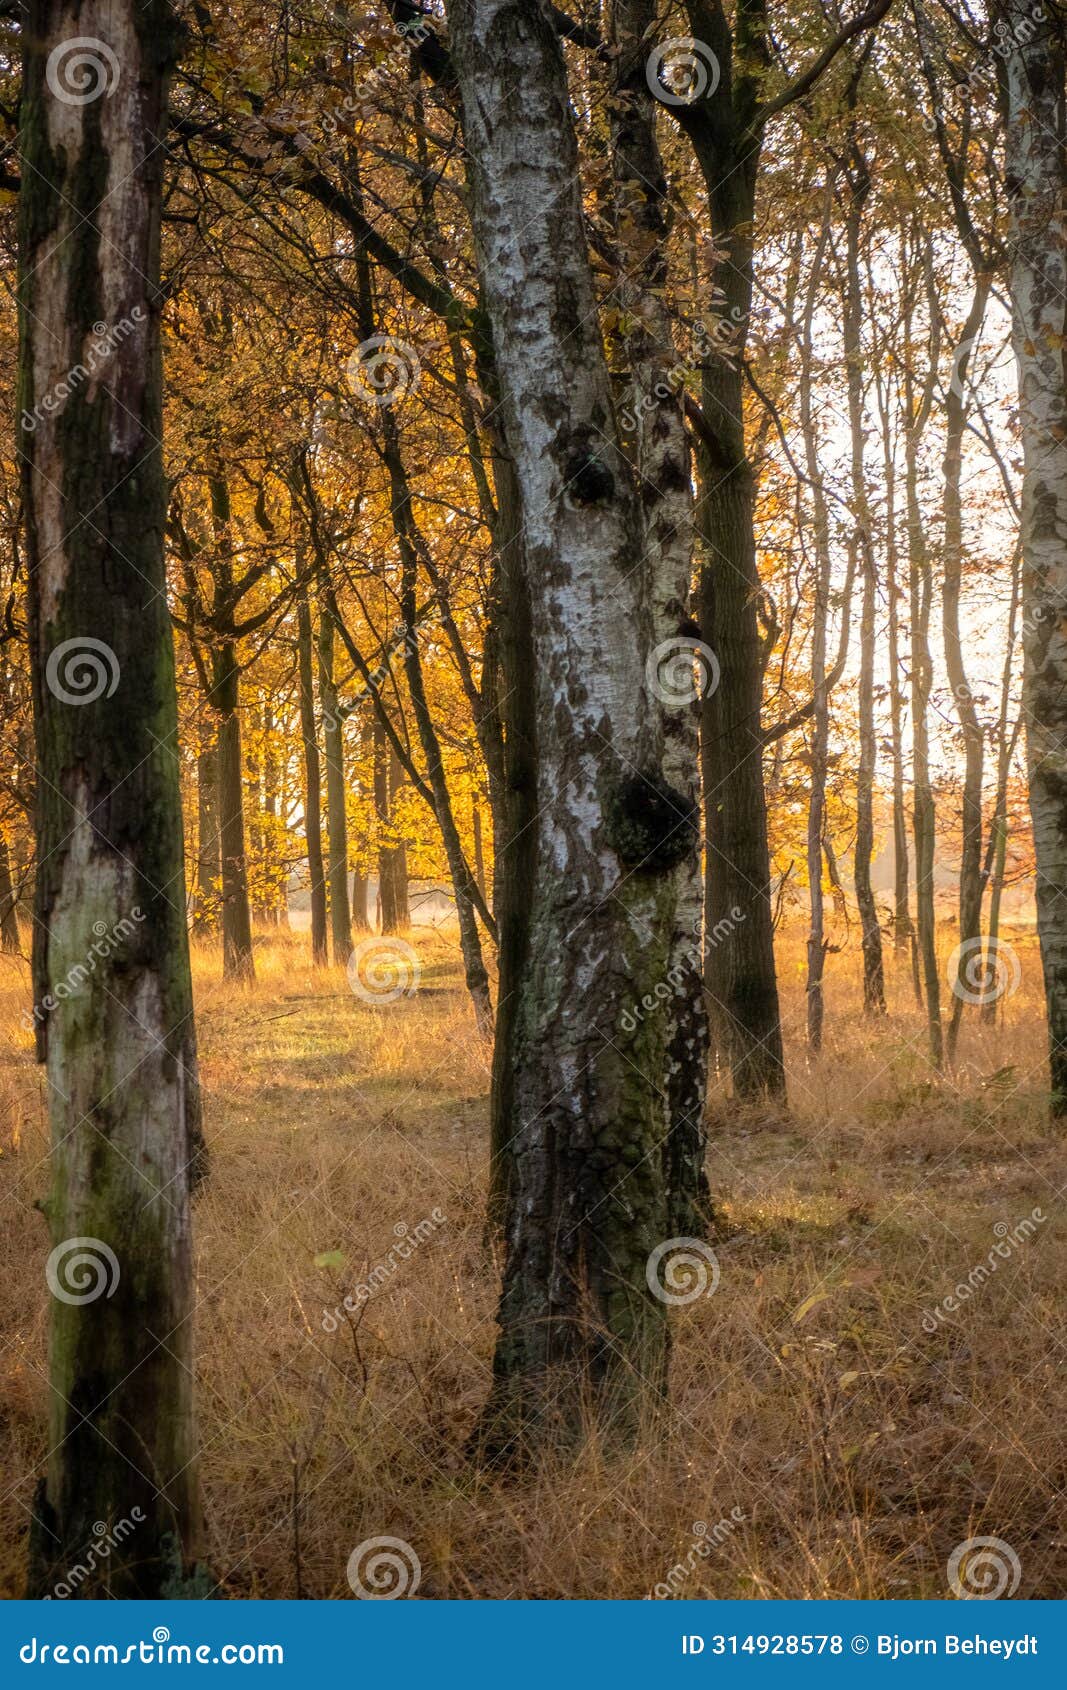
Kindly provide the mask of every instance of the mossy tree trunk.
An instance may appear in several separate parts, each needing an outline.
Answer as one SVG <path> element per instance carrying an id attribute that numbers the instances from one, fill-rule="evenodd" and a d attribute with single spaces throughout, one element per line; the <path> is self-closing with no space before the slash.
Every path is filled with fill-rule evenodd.
<path id="1" fill-rule="evenodd" d="M 47 1064 L 53 1151 L 50 1197 L 50 1454 L 33 1512 L 29 1594 L 46 1596 L 97 1538 L 100 1522 L 135 1521 L 105 1562 L 109 1596 L 150 1598 L 191 1593 L 201 1538 L 193 1393 L 190 1167 L 199 1137 L 199 1098 L 186 925 L 173 648 L 164 577 L 165 486 L 161 450 L 159 234 L 166 77 L 177 44 L 174 18 L 162 0 L 89 0 L 77 12 L 77 29 L 101 41 L 99 96 L 74 102 L 61 96 L 62 71 L 45 74 L 50 55 L 72 34 L 72 13 L 54 0 L 31 0 L 26 10 L 20 210 L 20 410 L 39 419 L 20 433 L 37 758 L 40 771 L 34 975 L 39 1055 Z M 72 381 L 99 323 L 108 324 L 112 349 L 88 380 Z"/>

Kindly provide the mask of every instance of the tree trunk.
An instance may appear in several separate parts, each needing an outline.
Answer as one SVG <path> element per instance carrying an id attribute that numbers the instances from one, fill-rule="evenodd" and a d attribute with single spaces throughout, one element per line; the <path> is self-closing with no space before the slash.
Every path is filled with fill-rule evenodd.
<path id="1" fill-rule="evenodd" d="M 986 931 L 985 991 L 981 1008 L 981 1020 L 985 1025 L 995 1022 L 999 994 L 988 985 L 995 980 L 995 960 L 999 939 L 999 918 L 1005 875 L 1008 831 L 1007 798 L 1010 768 L 1022 722 L 1021 715 L 1009 733 L 1008 723 L 1012 688 L 1013 655 L 1016 635 L 1016 620 L 1021 588 L 1021 545 L 1017 545 L 1012 568 L 1012 585 L 1005 640 L 1005 650 L 997 728 L 997 756 L 994 807 L 987 844 L 982 883 L 990 885 L 990 900 Z"/>
<path id="2" fill-rule="evenodd" d="M 935 804 L 930 773 L 928 711 L 933 676 L 928 633 L 932 592 L 931 566 L 919 493 L 920 447 L 932 396 L 932 385 L 928 382 L 921 399 L 917 397 L 911 363 L 913 340 L 910 308 L 907 315 L 904 370 L 906 527 L 908 554 L 911 659 L 910 672 L 913 778 L 913 827 L 916 886 L 916 921 L 931 1061 L 938 1070 L 944 1061 L 940 1000 L 940 981 L 937 958 L 934 871 L 936 836 Z M 923 261 L 928 275 L 932 261 L 929 242 L 926 238 Z M 928 286 L 931 312 L 935 309 L 932 289 Z"/>
<path id="3" fill-rule="evenodd" d="M 352 873 L 351 896 L 352 924 L 355 931 L 361 933 L 368 933 L 371 929 L 368 901 L 368 876 L 356 868 Z"/>
<path id="4" fill-rule="evenodd" d="M 38 767 L 38 856 L 34 966 L 38 1053 L 48 1066 L 52 1142 L 52 1191 L 44 1205 L 50 1229 L 50 1420 L 47 1471 L 34 1504 L 28 1594 L 49 1596 L 105 1524 L 134 1519 L 137 1528 L 111 1543 L 105 1587 L 82 1584 L 77 1594 L 147 1599 L 208 1594 L 211 1581 L 194 1579 L 201 1543 L 193 1391 L 190 1171 L 200 1140 L 199 1092 L 186 926 L 173 652 L 163 554 L 166 491 L 161 449 L 159 222 L 166 125 L 165 73 L 178 42 L 173 16 L 161 0 L 82 5 L 76 26 L 105 44 L 98 70 L 109 85 L 96 100 L 64 98 L 62 53 L 73 15 L 52 0 L 30 0 L 25 32 L 20 211 L 20 442 Z M 65 389 L 102 322 L 109 326 L 108 349 L 93 381 Z"/>
<path id="5" fill-rule="evenodd" d="M 218 753 L 217 736 L 207 744 L 202 743 L 197 760 L 197 853 L 194 909 L 192 929 L 196 936 L 217 934 L 221 878 L 221 855 L 219 831 L 218 790 Z M 213 717 L 213 712 L 204 711 L 205 717 Z"/>
<path id="6" fill-rule="evenodd" d="M 1024 466 L 1022 504 L 1024 691 L 1030 801 L 1035 846 L 1037 915 L 1049 1029 L 1052 1117 L 1067 1117 L 1067 624 L 1067 387 L 1064 375 L 1065 299 L 1067 295 L 1067 236 L 1063 218 L 1065 129 L 1064 116 L 1065 61 L 1063 24 L 1057 13 L 1033 9 L 1021 0 L 1001 0 L 1000 15 L 1005 24 L 1003 74 L 1006 111 L 1005 172 L 1011 215 L 1011 298 Z"/>
<path id="7" fill-rule="evenodd" d="M 0 950 L 6 953 L 20 954 L 21 950 L 16 893 L 12 880 L 10 851 L 5 836 L 0 831 Z"/>
<path id="8" fill-rule="evenodd" d="M 411 491 L 401 453 L 395 421 L 387 412 L 382 417 L 384 456 L 391 483 L 391 512 L 401 560 L 401 611 L 405 626 L 404 668 L 435 815 L 441 834 L 453 888 L 467 988 L 473 1003 L 477 1027 L 483 1036 L 492 1036 L 493 1021 L 488 974 L 483 958 L 473 895 L 476 890 L 456 824 L 440 745 L 427 700 L 417 633 L 416 602 L 418 575 L 418 537 L 412 512 Z"/>
<path id="9" fill-rule="evenodd" d="M 319 692 L 322 718 L 327 797 L 329 909 L 333 962 L 345 966 L 352 952 L 351 919 L 348 892 L 347 867 L 348 848 L 344 764 L 343 724 L 338 713 L 338 700 L 333 678 L 334 646 L 334 624 L 332 614 L 326 606 L 320 604 L 318 655 Z"/>
<path id="10" fill-rule="evenodd" d="M 676 370 L 668 296 L 667 237 L 667 186 L 656 136 L 655 107 L 646 76 L 647 41 L 655 16 L 654 0 L 616 0 L 611 12 L 614 79 L 610 105 L 616 239 L 621 270 L 620 301 L 632 320 L 624 345 L 629 366 L 628 409 L 633 419 L 631 451 L 642 492 L 654 665 L 665 685 L 653 688 L 649 704 L 660 714 L 664 778 L 686 801 L 678 826 L 699 806 L 699 691 L 696 664 L 702 656 L 691 635 L 693 508 L 689 444 Z M 702 942 L 703 890 L 700 854 L 693 850 L 676 868 L 675 913 L 666 975 L 667 1143 L 666 1173 L 669 1229 L 675 1236 L 703 1236 L 710 1204 L 705 1167 L 705 1117 L 709 1033 L 703 986 Z M 679 697 L 671 684 L 680 657 L 685 671 Z"/>
<path id="11" fill-rule="evenodd" d="M 380 722 L 376 720 L 374 728 L 374 792 L 376 813 L 379 822 L 378 871 L 379 928 L 383 935 L 407 932 L 411 924 L 409 901 L 406 844 L 397 838 L 393 820 L 394 798 L 403 781 L 403 771 Z"/>
<path id="12" fill-rule="evenodd" d="M 298 636 L 299 702 L 305 778 L 304 810 L 309 882 L 312 957 L 314 965 L 325 966 L 328 960 L 326 888 L 321 833 L 321 768 L 316 726 L 313 680 L 313 637 L 310 609 L 306 592 L 301 591 L 297 600 Z"/>
<path id="13" fill-rule="evenodd" d="M 726 935 L 706 951 L 706 977 L 729 1047 L 734 1086 L 739 1097 L 786 1094 L 774 951 L 761 718 L 763 654 L 758 618 L 761 590 L 755 552 L 753 471 L 746 452 L 743 411 L 744 338 L 752 300 L 752 232 L 755 213 L 756 146 L 743 159 L 698 151 L 712 207 L 712 233 L 729 258 L 720 275 L 724 310 L 739 329 L 730 360 L 707 359 L 703 371 L 702 409 L 705 426 L 697 437 L 700 489 L 695 518 L 710 560 L 700 576 L 700 637 L 715 651 L 720 679 L 704 693 L 701 733 L 707 860 L 705 930 Z"/>
<path id="14" fill-rule="evenodd" d="M 244 796 L 239 705 L 239 672 L 234 644 L 226 640 L 214 648 L 212 655 L 212 703 L 218 715 L 217 748 L 217 786 L 218 794 L 224 977 L 248 981 L 254 979 L 254 969 L 244 829 Z"/>
<path id="15" fill-rule="evenodd" d="M 960 601 L 963 557 L 962 448 L 967 416 L 966 381 L 972 346 L 982 328 L 992 277 L 981 274 L 976 280 L 971 306 L 952 362 L 953 376 L 948 392 L 944 462 L 944 540 L 942 621 L 946 666 L 963 738 L 965 763 L 961 810 L 962 843 L 959 876 L 959 940 L 956 979 L 952 982 L 953 1002 L 947 1025 L 946 1048 L 949 1063 L 954 1061 L 964 1004 L 974 999 L 971 984 L 981 945 L 984 735 L 967 675 L 960 626 Z"/>
<path id="16" fill-rule="evenodd" d="M 811 488 L 813 517 L 812 530 L 815 564 L 811 667 L 813 708 L 810 750 L 810 789 L 806 842 L 810 919 L 807 947 L 807 1038 L 810 1051 L 821 1050 L 824 1019 L 824 976 L 826 947 L 822 865 L 826 827 L 826 792 L 829 734 L 829 701 L 826 670 L 826 644 L 831 578 L 831 561 L 829 520 L 813 406 L 815 397 L 813 323 L 831 220 L 831 188 L 828 182 L 818 244 L 812 258 L 801 336 L 801 381 L 800 408 L 807 474 Z"/>
<path id="17" fill-rule="evenodd" d="M 696 844 L 696 817 L 679 830 L 688 801 L 664 779 L 658 713 L 650 710 L 651 615 L 639 566 L 645 542 L 636 488 L 615 440 L 612 405 L 583 233 L 580 183 L 561 48 L 547 13 L 514 0 L 454 0 L 449 20 L 471 162 L 472 212 L 503 395 L 506 430 L 521 490 L 536 661 L 539 815 L 528 949 L 514 1041 L 514 1144 L 494 1394 L 484 1423 L 486 1442 L 499 1451 L 519 1426 L 577 1425 L 587 1404 L 628 1427 L 641 1379 L 661 1386 L 666 1366 L 666 1309 L 648 1283 L 667 1224 L 663 1093 L 668 1057 L 656 990 L 667 970 L 675 919 L 674 868 Z"/>
<path id="18" fill-rule="evenodd" d="M 483 899 L 487 897 L 487 882 L 486 878 L 481 809 L 476 799 L 472 804 L 472 825 L 474 856 L 474 870 L 475 880 Z"/>
<path id="19" fill-rule="evenodd" d="M 851 451 L 852 502 L 856 527 L 854 541 L 859 553 L 863 583 L 860 635 L 860 666 L 858 696 L 857 822 L 854 855 L 854 883 L 860 918 L 864 976 L 864 1008 L 867 1015 L 885 1014 L 884 970 L 881 935 L 871 877 L 874 838 L 873 803 L 877 748 L 874 709 L 874 671 L 878 582 L 864 454 L 862 311 L 859 250 L 862 212 L 870 187 L 869 171 L 853 132 L 852 167 L 849 177 L 846 222 L 846 277 L 843 325 Z"/>

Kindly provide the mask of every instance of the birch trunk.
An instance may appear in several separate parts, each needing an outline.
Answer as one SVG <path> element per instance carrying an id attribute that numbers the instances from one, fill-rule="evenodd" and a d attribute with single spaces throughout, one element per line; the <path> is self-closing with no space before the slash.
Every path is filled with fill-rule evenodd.
<path id="1" fill-rule="evenodd" d="M 1022 499 L 1024 674 L 1023 692 L 1031 811 L 1035 844 L 1037 912 L 1049 1030 L 1052 1116 L 1067 1117 L 1067 390 L 1064 367 L 1067 236 L 1064 221 L 1064 25 L 1056 15 L 1017 0 L 1004 0 L 999 13 L 1006 26 L 1003 82 L 1006 110 L 1005 169 L 1011 216 L 1011 293 L 1024 467 Z"/>
<path id="2" fill-rule="evenodd" d="M 561 50 L 547 9 L 517 0 L 456 0 L 450 9 L 451 35 L 471 160 L 472 214 L 503 397 L 506 431 L 522 497 L 536 668 L 539 815 L 529 937 L 514 1038 L 513 1138 L 495 1389 L 484 1424 L 485 1441 L 500 1454 L 518 1430 L 556 1417 L 574 1426 L 585 1401 L 629 1419 L 643 1379 L 662 1387 L 667 1355 L 666 1307 L 645 1278 L 651 1252 L 665 1240 L 668 1214 L 664 1173 L 666 1028 L 654 990 L 666 974 L 675 917 L 674 868 L 697 842 L 689 801 L 664 778 L 662 736 L 645 677 L 653 624 L 640 569 L 644 538 L 636 491 L 618 443 L 583 231 L 579 173 Z"/>
<path id="3" fill-rule="evenodd" d="M 630 375 L 626 407 L 634 422 L 632 451 L 642 491 L 653 648 L 670 665 L 670 653 L 687 650 L 693 559 L 693 504 L 690 455 L 667 300 L 667 186 L 655 132 L 655 107 L 646 76 L 648 38 L 655 16 L 654 0 L 615 0 L 609 19 L 612 46 L 616 51 L 610 111 L 616 235 L 621 277 L 618 295 L 632 322 L 625 341 Z M 702 961 L 703 880 L 699 853 L 693 851 L 676 871 L 676 909 L 667 967 L 667 1176 L 670 1231 L 677 1235 L 703 1234 L 710 1200 L 704 1164 L 708 1036 Z M 660 712 L 664 777 L 694 809 L 699 803 L 699 689 L 694 684 L 675 698 L 667 688 L 649 702 Z"/>

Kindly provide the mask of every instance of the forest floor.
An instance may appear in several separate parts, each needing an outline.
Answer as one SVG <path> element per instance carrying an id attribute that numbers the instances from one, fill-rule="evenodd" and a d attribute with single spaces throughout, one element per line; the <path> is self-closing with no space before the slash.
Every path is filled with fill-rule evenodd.
<path id="1" fill-rule="evenodd" d="M 579 1455 L 552 1454 L 521 1479 L 486 1476 L 469 1466 L 463 1447 L 487 1388 L 499 1268 L 483 1241 L 489 1053 L 476 1036 L 452 942 L 420 929 L 418 993 L 379 1009 L 353 995 L 343 970 L 311 971 L 305 935 L 259 939 L 254 987 L 224 986 L 214 950 L 193 959 L 211 1172 L 195 1208 L 202 1469 L 211 1564 L 231 1597 L 351 1597 L 345 1569 L 352 1549 L 375 1536 L 402 1538 L 420 1558 L 422 1598 L 699 1597 L 940 1597 L 948 1594 L 946 1561 L 963 1540 L 995 1535 L 1019 1558 L 1019 1596 L 1067 1596 L 1064 1143 L 1046 1127 L 1040 970 L 1032 931 L 1014 934 L 1022 981 L 990 1029 L 969 1010 L 956 1074 L 941 1079 L 930 1070 L 906 964 L 889 961 L 891 1013 L 875 1025 L 862 1018 L 857 957 L 829 958 L 826 1050 L 812 1063 L 804 1055 L 803 935 L 799 928 L 779 948 L 790 1063 L 790 1112 L 747 1111 L 713 1100 L 708 1173 L 722 1220 L 714 1243 L 722 1274 L 716 1291 L 674 1311 L 671 1407 L 625 1457 L 591 1442 Z M 4 1283 L 0 1323 L 0 1592 L 19 1595 L 34 1486 L 46 1452 L 46 1229 L 34 1206 L 47 1182 L 43 1082 L 20 1019 L 28 996 L 25 965 L 0 960 L 0 1174 Z M 378 1288 L 352 1320 L 326 1332 L 323 1317 L 373 1271 Z M 421 1237 L 403 1261 L 394 1249 L 405 1230 Z"/>

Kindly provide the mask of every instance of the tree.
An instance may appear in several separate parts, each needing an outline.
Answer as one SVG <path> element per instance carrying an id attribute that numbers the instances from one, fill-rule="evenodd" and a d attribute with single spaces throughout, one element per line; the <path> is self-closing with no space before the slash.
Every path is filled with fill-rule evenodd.
<path id="1" fill-rule="evenodd" d="M 1035 846 L 1037 915 L 1048 1016 L 1052 1115 L 1067 1118 L 1067 708 L 1067 639 L 1061 610 L 1067 596 L 1067 390 L 1064 374 L 1064 300 L 1067 295 L 1067 238 L 1062 213 L 1065 180 L 1065 45 L 1063 20 L 1056 11 L 1035 10 L 1021 0 L 1001 0 L 997 14 L 1004 26 L 1002 83 L 1005 125 L 1005 181 L 1010 209 L 1010 288 L 1024 466 L 1021 535 L 1023 570 L 1024 708 L 1030 800 Z"/>
<path id="2" fill-rule="evenodd" d="M 493 1397 L 483 1424 L 486 1446 L 498 1451 L 524 1430 L 558 1419 L 573 1425 L 589 1392 L 604 1416 L 629 1415 L 644 1380 L 661 1387 L 666 1364 L 666 1309 L 645 1278 L 650 1254 L 664 1239 L 669 1207 L 664 1168 L 666 1028 L 654 995 L 668 968 L 676 908 L 676 868 L 697 845 L 694 806 L 665 779 L 660 712 L 648 708 L 651 613 L 640 567 L 645 541 L 636 486 L 618 444 L 584 234 L 576 151 L 562 51 L 546 10 L 511 0 L 456 0 L 449 17 L 471 169 L 472 216 L 503 399 L 506 434 L 521 493 L 536 660 L 539 818 L 529 937 L 515 1035 L 514 1136 Z"/>
<path id="3" fill-rule="evenodd" d="M 122 1 L 78 19 L 101 34 L 79 66 L 94 82 L 67 81 L 86 45 L 66 38 L 72 15 L 54 0 L 33 0 L 28 10 L 23 99 L 20 222 L 20 431 L 39 786 L 34 978 L 39 1056 L 48 1064 L 54 1183 L 45 1207 L 51 1236 L 50 1455 L 34 1511 L 29 1588 L 41 1597 L 93 1539 L 94 1523 L 134 1515 L 138 1530 L 112 1546 L 108 1594 L 144 1598 L 186 1594 L 201 1551 L 192 1380 L 190 1170 L 201 1134 L 185 911 L 173 652 L 164 576 L 166 493 L 161 456 L 159 234 L 166 80 L 177 45 L 176 21 L 164 0 Z"/>

